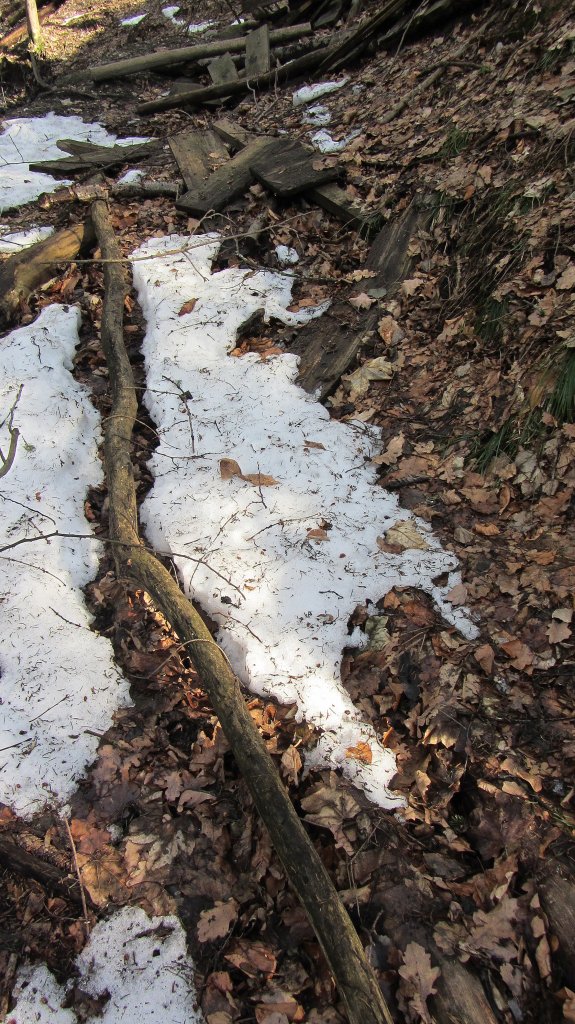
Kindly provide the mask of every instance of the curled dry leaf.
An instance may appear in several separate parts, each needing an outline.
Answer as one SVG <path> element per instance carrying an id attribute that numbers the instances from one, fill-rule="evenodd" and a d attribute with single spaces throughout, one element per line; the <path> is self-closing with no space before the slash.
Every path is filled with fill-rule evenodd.
<path id="1" fill-rule="evenodd" d="M 365 291 L 349 298 L 349 303 L 355 308 L 359 310 L 365 310 L 370 308 L 376 302 L 376 298 L 370 297 Z"/>
<path id="2" fill-rule="evenodd" d="M 371 747 L 367 743 L 360 741 L 357 745 L 347 748 L 345 755 L 347 758 L 359 761 L 364 764 L 371 764 L 373 759 Z"/>
<path id="3" fill-rule="evenodd" d="M 207 942 L 226 936 L 232 924 L 237 919 L 238 904 L 232 899 L 226 902 L 217 901 L 212 908 L 201 912 L 198 923 L 197 930 L 199 942 Z"/>
<path id="4" fill-rule="evenodd" d="M 197 298 L 191 298 L 185 302 L 179 310 L 178 315 L 181 316 L 191 313 L 194 309 L 197 302 Z"/>
<path id="5" fill-rule="evenodd" d="M 248 474 L 243 474 L 237 461 L 229 458 L 220 459 L 220 473 L 221 479 L 226 480 L 236 477 L 255 486 L 274 486 L 278 485 L 278 481 L 271 476 L 262 473 Z"/>
<path id="6" fill-rule="evenodd" d="M 308 540 L 323 541 L 328 540 L 328 534 L 326 530 L 322 528 L 312 528 L 307 531 L 306 536 Z"/>

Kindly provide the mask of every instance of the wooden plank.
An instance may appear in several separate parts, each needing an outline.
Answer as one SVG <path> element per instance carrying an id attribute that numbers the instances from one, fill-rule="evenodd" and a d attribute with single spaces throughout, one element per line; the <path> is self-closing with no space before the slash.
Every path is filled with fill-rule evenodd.
<path id="1" fill-rule="evenodd" d="M 337 386 L 341 377 L 349 368 L 364 345 L 372 342 L 381 316 L 381 308 L 378 303 L 364 313 L 354 312 L 348 302 L 341 302 L 333 307 L 322 317 L 309 323 L 301 329 L 291 350 L 300 356 L 298 381 L 305 390 L 311 392 L 318 390 L 322 399 L 328 396 Z M 372 244 L 366 263 L 367 268 L 376 271 L 376 277 L 362 281 L 352 292 L 376 290 L 385 294 L 386 301 L 392 298 L 405 278 L 411 273 L 414 260 L 409 254 L 410 242 L 420 227 L 428 227 L 430 212 L 413 203 L 392 222 L 385 225 Z"/>
<path id="2" fill-rule="evenodd" d="M 270 32 L 268 24 L 264 24 L 259 28 L 249 33 L 246 38 L 246 48 L 245 71 L 248 78 L 256 77 L 269 72 L 271 67 L 270 58 Z"/>
<path id="3" fill-rule="evenodd" d="M 362 230 L 370 220 L 370 216 L 351 200 L 343 189 L 335 183 L 330 183 L 310 190 L 308 198 L 348 226 L 356 230 Z"/>
<path id="4" fill-rule="evenodd" d="M 220 137 L 212 129 L 203 131 L 187 131 L 172 137 L 168 140 L 173 155 L 188 190 L 195 188 L 213 172 L 215 162 L 227 158 L 228 154 Z"/>
<path id="5" fill-rule="evenodd" d="M 277 139 L 275 145 L 259 155 L 251 164 L 253 174 L 262 185 L 277 196 L 287 199 L 311 188 L 319 186 L 338 177 L 340 170 L 336 167 L 322 168 L 318 170 L 313 166 L 318 157 L 299 142 Z"/>
<path id="6" fill-rule="evenodd" d="M 234 157 L 208 177 L 203 185 L 187 192 L 176 203 L 177 207 L 198 216 L 203 216 L 211 210 L 220 210 L 235 197 L 244 193 L 253 181 L 253 175 L 250 164 L 264 153 L 267 147 L 274 144 L 276 140 L 263 136 L 251 142 Z"/>
<path id="7" fill-rule="evenodd" d="M 239 76 L 231 54 L 228 52 L 211 61 L 208 66 L 208 72 L 214 85 L 224 85 L 228 83 L 237 81 Z"/>
<path id="8" fill-rule="evenodd" d="M 240 53 L 245 50 L 246 36 L 235 39 L 226 40 L 222 39 L 175 49 L 157 51 L 133 58 L 129 58 L 85 69 L 59 79 L 59 84 L 67 83 L 87 78 L 96 81 L 107 80 L 175 64 L 197 61 L 201 59 L 218 55 L 228 51 Z M 311 25 L 308 21 L 307 23 L 288 26 L 273 30 L 270 34 L 270 43 L 279 45 L 314 34 Z"/>
<path id="9" fill-rule="evenodd" d="M 156 139 L 149 143 L 121 146 L 116 145 L 109 147 L 90 145 L 90 148 L 77 149 L 76 155 L 57 160 L 39 161 L 30 163 L 30 169 L 36 171 L 55 175 L 66 175 L 95 167 L 110 167 L 140 159 L 157 151 L 161 145 Z"/>
<path id="10" fill-rule="evenodd" d="M 251 141 L 255 140 L 258 136 L 244 128 L 236 122 L 226 118 L 222 118 L 212 124 L 213 129 L 225 143 L 235 150 L 241 149 Z"/>

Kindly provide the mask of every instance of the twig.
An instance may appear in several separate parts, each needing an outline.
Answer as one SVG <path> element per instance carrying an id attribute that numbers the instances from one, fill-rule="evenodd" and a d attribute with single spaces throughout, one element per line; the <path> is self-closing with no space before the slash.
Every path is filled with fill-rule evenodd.
<path id="1" fill-rule="evenodd" d="M 74 840 L 71 831 L 66 815 L 62 819 L 66 828 L 67 833 L 72 852 L 73 860 L 76 874 L 80 890 L 80 894 L 86 932 L 86 939 L 90 935 L 91 928 L 83 883 Z"/>

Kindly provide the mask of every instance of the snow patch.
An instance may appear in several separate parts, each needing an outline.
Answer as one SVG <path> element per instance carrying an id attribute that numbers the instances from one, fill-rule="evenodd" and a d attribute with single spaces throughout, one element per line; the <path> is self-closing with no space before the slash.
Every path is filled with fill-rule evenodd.
<path id="1" fill-rule="evenodd" d="M 142 22 L 147 16 L 147 11 L 146 13 L 138 14 L 131 16 L 121 20 L 121 25 L 126 27 L 135 26 Z"/>
<path id="2" fill-rule="evenodd" d="M 0 482 L 0 548 L 26 538 L 31 541 L 0 552 L 0 799 L 27 817 L 49 802 L 67 800 L 96 753 L 99 734 L 107 729 L 117 708 L 130 703 L 128 685 L 114 664 L 111 644 L 90 630 L 91 619 L 80 589 L 96 576 L 100 546 L 95 540 L 58 537 L 38 541 L 38 537 L 56 531 L 90 536 L 93 532 L 83 513 L 87 488 L 102 481 L 102 468 L 98 457 L 99 417 L 86 392 L 71 376 L 72 360 L 78 341 L 79 312 L 74 308 L 53 305 L 44 309 L 36 321 L 0 340 L 0 447 L 5 457 L 10 447 L 10 410 L 14 408 L 12 420 L 19 433 L 15 462 Z"/>
<path id="3" fill-rule="evenodd" d="M 311 142 L 320 153 L 336 153 L 342 151 L 351 142 L 362 134 L 358 131 L 354 131 L 339 141 L 334 140 L 330 134 L 326 129 L 322 129 L 311 136 Z"/>
<path id="4" fill-rule="evenodd" d="M 347 76 L 338 81 L 329 81 L 309 86 L 302 87 L 293 93 L 292 102 L 295 107 L 309 103 L 323 96 L 328 95 L 340 89 L 349 81 L 349 77 Z"/>
<path id="5" fill-rule="evenodd" d="M 172 916 L 149 918 L 142 909 L 126 907 L 96 925 L 87 944 L 75 961 L 80 976 L 66 985 L 60 985 L 45 965 L 23 967 L 19 972 L 14 992 L 16 1004 L 10 1015 L 13 1024 L 76 1024 L 86 1021 L 96 1024 L 156 1024 L 160 1020 L 166 1024 L 203 1024 L 203 1015 L 196 1008 L 196 996 L 192 979 L 194 966 L 187 955 L 185 933 L 179 920 Z M 74 987 L 103 1002 L 102 1009 L 82 1016 L 63 1006 Z"/>
<path id="6" fill-rule="evenodd" d="M 120 186 L 127 186 L 135 184 L 142 180 L 145 176 L 144 172 L 140 169 L 131 169 L 127 171 L 118 179 L 116 184 Z"/>
<path id="7" fill-rule="evenodd" d="M 355 707 L 340 682 L 341 650 L 351 642 L 346 623 L 356 604 L 380 599 L 394 586 L 417 586 L 433 596 L 447 620 L 471 637 L 477 633 L 465 612 L 448 604 L 446 594 L 459 581 L 454 554 L 444 551 L 427 524 L 399 507 L 397 497 L 382 490 L 368 461 L 376 449 L 379 433 L 363 425 L 332 422 L 325 408 L 296 385 L 297 359 L 291 353 L 263 361 L 255 354 L 229 359 L 239 327 L 256 311 L 294 325 L 320 310 L 289 311 L 293 275 L 234 268 L 211 274 L 211 266 L 221 243 L 217 235 L 154 239 L 134 252 L 134 280 L 148 325 L 143 347 L 147 369 L 146 402 L 159 431 L 160 445 L 150 464 L 156 482 L 141 511 L 149 541 L 158 549 L 172 553 L 187 593 L 194 596 L 219 624 L 219 640 L 239 676 L 253 692 L 298 706 L 298 715 L 323 732 L 311 762 L 338 768 L 381 807 L 397 806 L 402 800 L 389 790 L 396 762 Z M 376 539 L 399 520 L 414 520 L 428 547 L 394 554 L 381 552 Z M 243 473 L 273 476 L 278 485 L 262 487 L 239 478 L 221 479 L 220 459 L 236 459 Z M 360 742 L 370 745 L 373 761 L 367 766 L 347 753 Z M 181 304 L 195 298 L 194 310 L 180 317 Z M 450 575 L 447 586 L 440 588 L 433 582 L 443 573 Z"/>
<path id="8" fill-rule="evenodd" d="M 0 224 L 0 253 L 6 253 L 11 254 L 16 253 L 29 246 L 47 238 L 54 232 L 54 228 L 50 226 L 40 227 L 34 227 L 23 231 L 11 232 Z"/>
<path id="9" fill-rule="evenodd" d="M 48 174 L 30 171 L 29 164 L 36 161 L 65 158 L 65 154 L 56 145 L 57 140 L 71 138 L 77 141 L 87 141 L 101 145 L 126 145 L 150 140 L 142 137 L 119 139 L 96 123 L 84 123 L 79 117 L 60 115 L 51 112 L 43 117 L 10 119 L 3 122 L 4 131 L 0 135 L 0 211 L 14 208 L 36 199 L 41 193 L 53 191 L 72 182 L 67 179 L 56 179 Z"/>
<path id="10" fill-rule="evenodd" d="M 284 245 L 278 244 L 275 249 L 275 253 L 279 263 L 284 266 L 293 265 L 299 262 L 299 256 L 297 252 L 294 248 Z"/>
<path id="11" fill-rule="evenodd" d="M 304 124 L 310 124 L 320 128 L 330 123 L 331 119 L 331 113 L 328 108 L 321 104 L 317 104 L 307 108 L 302 114 L 302 120 Z"/>

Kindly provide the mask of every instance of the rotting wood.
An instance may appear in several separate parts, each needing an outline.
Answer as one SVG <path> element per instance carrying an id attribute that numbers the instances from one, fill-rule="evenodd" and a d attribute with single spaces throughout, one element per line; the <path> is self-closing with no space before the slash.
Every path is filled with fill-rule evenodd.
<path id="1" fill-rule="evenodd" d="M 60 263 L 73 260 L 92 244 L 93 232 L 89 219 L 86 224 L 81 223 L 56 233 L 45 239 L 9 257 L 0 270 L 0 326 L 7 325 L 22 301 L 26 301 L 33 291 L 53 277 L 55 267 Z"/>
<path id="2" fill-rule="evenodd" d="M 253 79 L 242 76 L 236 82 L 218 86 L 214 85 L 192 92 L 188 95 L 182 94 L 177 98 L 167 96 L 141 104 L 137 108 L 137 112 L 141 114 L 155 113 L 161 111 L 172 109 L 178 106 L 196 106 L 215 99 L 240 94 L 251 89 L 267 88 L 271 85 L 281 85 L 293 78 L 315 69 L 324 58 L 327 53 L 331 51 L 331 47 L 325 46 L 323 48 L 307 53 L 265 74 Z"/>
<path id="3" fill-rule="evenodd" d="M 441 973 L 436 982 L 436 994 L 431 997 L 433 1016 L 437 1024 L 451 1024 L 455 1021 L 459 1024 L 497 1024 L 498 1019 L 493 1012 L 480 979 L 458 960 L 441 955 L 434 947 L 432 953 L 433 963 L 440 967 Z"/>
<path id="4" fill-rule="evenodd" d="M 349 227 L 362 232 L 368 226 L 371 219 L 370 215 L 348 197 L 344 189 L 334 183 L 329 183 L 311 189 L 306 197 L 321 207 Z"/>
<path id="5" fill-rule="evenodd" d="M 203 216 L 210 211 L 219 211 L 230 201 L 245 192 L 254 179 L 251 167 L 252 162 L 277 140 L 267 137 L 260 137 L 252 142 L 208 177 L 204 183 L 184 193 L 177 202 L 176 207 L 198 216 Z"/>
<path id="6" fill-rule="evenodd" d="M 246 38 L 245 74 L 249 78 L 259 77 L 263 74 L 269 73 L 271 65 L 270 60 L 270 31 L 268 25 L 262 25 L 257 29 L 249 33 Z"/>
<path id="7" fill-rule="evenodd" d="M 211 60 L 208 66 L 208 73 L 214 85 L 224 85 L 238 80 L 238 72 L 230 52 L 226 53 Z"/>
<path id="8" fill-rule="evenodd" d="M 33 878 L 46 886 L 48 890 L 77 904 L 82 907 L 82 899 L 80 887 L 78 881 L 74 876 L 26 849 L 13 838 L 0 834 L 0 864 L 9 870 L 27 878 Z M 89 901 L 89 894 L 85 896 Z"/>
<path id="9" fill-rule="evenodd" d="M 170 148 L 177 163 L 184 182 L 189 190 L 195 188 L 212 173 L 214 163 L 228 158 L 228 154 L 222 140 L 215 131 L 209 129 L 204 131 L 187 131 L 171 137 L 169 141 Z"/>
<path id="10" fill-rule="evenodd" d="M 392 1024 L 392 1018 L 372 967 L 368 963 L 357 934 L 331 880 L 301 822 L 243 699 L 238 680 L 203 620 L 165 567 L 143 546 L 139 537 L 135 486 L 131 455 L 132 430 L 138 412 L 135 384 L 123 338 L 123 313 L 128 287 L 119 249 L 104 201 L 96 201 L 92 208 L 93 221 L 104 261 L 104 297 L 101 338 L 108 366 L 113 407 L 105 425 L 104 453 L 109 499 L 109 529 L 119 578 L 128 578 L 147 592 L 187 648 L 256 805 L 288 877 L 305 910 L 323 950 L 351 1024 Z"/>
<path id="11" fill-rule="evenodd" d="M 311 189 L 306 193 L 306 198 L 320 206 L 348 226 L 357 230 L 369 232 L 369 227 L 374 218 L 350 200 L 344 190 L 335 183 L 331 182 Z M 213 128 L 230 147 L 236 150 L 240 149 L 249 142 L 259 138 L 256 134 L 245 129 L 237 123 L 227 117 L 213 123 Z"/>
<path id="12" fill-rule="evenodd" d="M 31 170 L 56 176 L 61 175 L 65 176 L 97 167 L 113 167 L 141 159 L 154 154 L 159 150 L 162 144 L 154 139 L 147 143 L 124 146 L 115 145 L 110 147 L 98 146 L 87 148 L 78 149 L 75 155 L 55 160 L 39 161 L 31 162 L 29 166 Z M 63 144 L 68 140 L 62 140 Z"/>
<path id="13" fill-rule="evenodd" d="M 86 69 L 61 79 L 64 82 L 71 82 L 83 79 L 89 79 L 93 81 L 103 81 L 177 64 L 192 62 L 208 57 L 215 57 L 228 51 L 240 53 L 246 49 L 246 35 L 236 39 L 220 40 L 174 49 L 145 54 L 139 57 L 126 59 Z M 313 30 L 309 22 L 270 31 L 270 41 L 272 45 L 285 43 L 312 34 Z"/>
<path id="14" fill-rule="evenodd" d="M 299 142 L 282 139 L 277 139 L 274 145 L 268 147 L 251 162 L 250 167 L 255 177 L 267 190 L 284 199 L 288 199 L 309 189 L 318 187 L 339 177 L 340 172 L 337 166 L 319 168 L 313 167 L 318 155 Z"/>
<path id="15" fill-rule="evenodd" d="M 319 391 L 320 398 L 324 399 L 333 391 L 364 345 L 372 340 L 382 313 L 377 303 L 359 318 L 346 302 L 331 309 L 322 317 L 311 321 L 300 330 L 291 350 L 300 356 L 298 382 L 307 392 Z M 366 268 L 375 271 L 375 277 L 365 280 L 354 291 L 377 292 L 379 297 L 391 298 L 410 271 L 413 260 L 409 253 L 410 242 L 419 229 L 427 225 L 430 213 L 414 202 L 393 222 L 385 225 L 374 240 L 366 261 Z"/>
<path id="16" fill-rule="evenodd" d="M 363 22 L 354 30 L 346 33 L 338 45 L 334 47 L 331 53 L 324 58 L 320 66 L 321 71 L 338 69 L 349 60 L 353 53 L 354 59 L 358 54 L 358 47 L 361 52 L 367 48 L 374 36 L 386 28 L 410 6 L 409 0 L 387 0 L 372 17 Z"/>
<path id="17" fill-rule="evenodd" d="M 548 918 L 550 932 L 558 941 L 556 948 L 552 947 L 553 960 L 557 963 L 563 973 L 564 979 L 569 988 L 575 989 L 575 880 L 571 868 L 557 859 L 547 864 L 544 876 L 539 883 L 538 888 L 543 909 Z"/>

